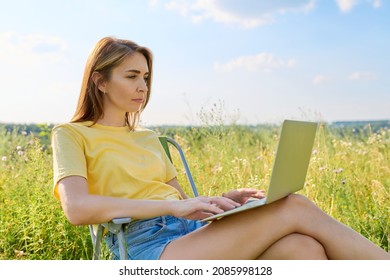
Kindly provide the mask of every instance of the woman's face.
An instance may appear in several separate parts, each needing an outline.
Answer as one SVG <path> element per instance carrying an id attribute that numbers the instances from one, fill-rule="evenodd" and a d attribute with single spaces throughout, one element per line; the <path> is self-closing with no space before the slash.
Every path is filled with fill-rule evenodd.
<path id="1" fill-rule="evenodd" d="M 146 81 L 149 77 L 149 71 L 146 59 L 141 53 L 135 52 L 135 53 L 126 57 L 121 64 L 113 69 L 109 80 L 103 83 L 103 88 L 99 88 L 105 93 L 103 99 L 104 112 L 105 116 L 110 115 L 112 116 L 117 115 L 123 117 L 126 112 L 135 112 L 139 111 L 146 100 L 146 97 L 148 90 Z"/>

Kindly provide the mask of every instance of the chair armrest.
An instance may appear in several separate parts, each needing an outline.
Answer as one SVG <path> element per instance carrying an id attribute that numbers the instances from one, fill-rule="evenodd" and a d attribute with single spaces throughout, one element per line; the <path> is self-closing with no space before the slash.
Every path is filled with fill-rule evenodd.
<path id="1" fill-rule="evenodd" d="M 112 223 L 117 224 L 124 224 L 129 223 L 133 220 L 129 217 L 125 217 L 127 218 L 116 218 L 112 219 Z"/>

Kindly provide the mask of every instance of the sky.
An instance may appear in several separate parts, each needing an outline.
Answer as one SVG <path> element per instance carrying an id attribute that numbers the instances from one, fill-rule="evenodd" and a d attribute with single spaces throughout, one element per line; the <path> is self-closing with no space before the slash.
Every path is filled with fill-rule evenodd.
<path id="1" fill-rule="evenodd" d="M 219 122 L 226 124 L 235 123 L 248 125 L 279 122 L 285 119 L 317 120 L 329 122 L 355 120 L 381 120 L 390 118 L 390 0 L 160 0 L 62 0 L 0 1 L 0 123 L 67 123 L 74 114 L 86 60 L 95 43 L 104 36 L 112 36 L 131 40 L 151 49 L 154 55 L 154 73 L 151 101 L 143 113 L 141 122 L 144 126 L 167 125 L 195 125 Z"/>

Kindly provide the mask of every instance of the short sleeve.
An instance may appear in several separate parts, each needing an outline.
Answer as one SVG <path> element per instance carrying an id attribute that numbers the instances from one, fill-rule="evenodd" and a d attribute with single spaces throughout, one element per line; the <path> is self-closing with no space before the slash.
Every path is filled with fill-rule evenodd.
<path id="1" fill-rule="evenodd" d="M 54 195 L 59 199 L 58 188 L 58 182 L 62 179 L 69 176 L 79 176 L 83 177 L 87 179 L 87 168 L 85 156 L 84 151 L 84 147 L 83 142 L 80 136 L 70 128 L 66 126 L 58 126 L 53 129 L 51 137 L 52 142 L 53 156 Z"/>
<path id="2" fill-rule="evenodd" d="M 164 156 L 166 167 L 166 182 L 168 182 L 172 180 L 173 178 L 177 177 L 178 174 L 176 169 L 172 163 L 169 159 L 165 152 L 164 150 L 164 152 L 165 158 Z"/>
<path id="3" fill-rule="evenodd" d="M 176 169 L 166 153 L 166 152 L 161 143 L 157 135 L 157 134 L 154 133 L 156 139 L 157 140 L 155 141 L 159 143 L 155 145 L 157 145 L 162 155 L 162 158 L 165 165 L 166 171 L 166 176 L 165 183 L 170 181 L 176 177 L 177 177 L 178 173 Z"/>

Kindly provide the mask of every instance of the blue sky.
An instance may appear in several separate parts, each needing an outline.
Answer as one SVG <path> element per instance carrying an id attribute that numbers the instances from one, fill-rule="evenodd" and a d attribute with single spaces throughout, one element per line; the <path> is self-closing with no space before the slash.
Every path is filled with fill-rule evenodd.
<path id="1" fill-rule="evenodd" d="M 292 1 L 218 0 L 155 0 L 151 1 L 131 0 L 46 1 L 40 0 L 28 1 L 1 1 L 0 20 L 0 122 L 25 123 L 66 123 L 73 115 L 79 92 L 85 61 L 92 47 L 103 36 L 114 36 L 132 40 L 151 49 L 155 57 L 155 68 L 151 102 L 144 112 L 142 120 L 144 125 L 175 124 L 179 125 L 198 124 L 211 121 L 210 113 L 228 123 L 234 121 L 244 124 L 278 122 L 286 118 L 318 120 L 324 121 L 390 119 L 390 0 L 296 0 Z"/>

